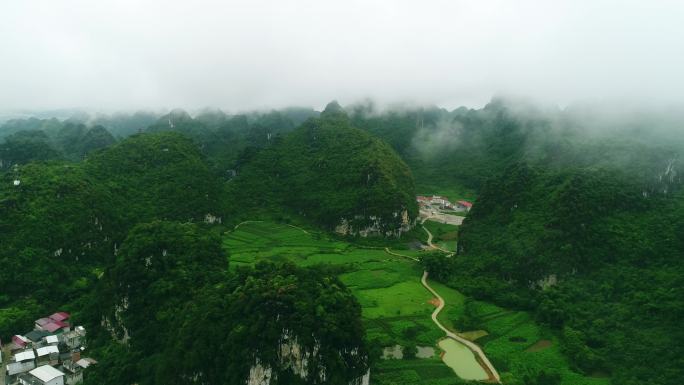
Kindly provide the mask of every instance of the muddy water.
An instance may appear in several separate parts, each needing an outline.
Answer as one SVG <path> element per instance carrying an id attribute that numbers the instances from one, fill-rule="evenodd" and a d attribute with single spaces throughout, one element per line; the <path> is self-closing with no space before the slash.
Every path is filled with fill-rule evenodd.
<path id="1" fill-rule="evenodd" d="M 482 367 L 477 361 L 472 351 L 462 344 L 451 338 L 446 338 L 439 341 L 439 346 L 444 352 L 442 359 L 445 363 L 447 365 L 452 368 L 459 377 L 466 380 L 484 380 L 488 379 L 488 375 Z"/>

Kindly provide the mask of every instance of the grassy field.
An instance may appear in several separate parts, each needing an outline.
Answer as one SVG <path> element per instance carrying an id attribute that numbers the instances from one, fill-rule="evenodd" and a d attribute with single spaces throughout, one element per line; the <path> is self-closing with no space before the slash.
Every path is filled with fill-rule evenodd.
<path id="1" fill-rule="evenodd" d="M 446 224 L 430 220 L 428 220 L 422 225 L 433 234 L 433 243 L 446 250 L 455 251 L 457 246 L 458 232 L 458 226 L 454 225 Z"/>
<path id="2" fill-rule="evenodd" d="M 483 347 L 488 357 L 502 375 L 502 380 L 509 378 L 521 378 L 527 373 L 542 370 L 559 372 L 563 385 L 607 385 L 610 381 L 606 378 L 598 378 L 586 377 L 570 370 L 568 361 L 559 350 L 559 340 L 550 331 L 538 326 L 527 312 L 510 311 L 488 303 L 475 301 L 475 306 L 477 317 L 481 323 L 481 327 L 489 334 L 476 340 Z M 531 347 L 545 346 L 540 349 Z"/>
<path id="3" fill-rule="evenodd" d="M 420 282 L 422 270 L 417 263 L 409 259 L 388 254 L 381 248 L 368 248 L 335 239 L 325 234 L 268 222 L 250 222 L 224 235 L 224 246 L 230 254 L 231 266 L 254 263 L 259 260 L 288 261 L 304 266 L 327 264 L 345 266 L 340 278 L 352 291 L 362 305 L 362 314 L 368 337 L 376 346 L 411 345 L 434 346 L 444 334 L 429 319 L 434 307 L 429 301 L 433 298 Z M 537 326 L 527 313 L 508 311 L 484 302 L 476 302 L 476 313 L 488 335 L 477 340 L 504 378 L 521 378 L 529 368 L 560 368 L 564 385 L 607 385 L 607 380 L 585 378 L 569 370 L 567 362 L 558 349 L 557 340 Z M 404 360 L 381 360 L 372 368 L 371 383 L 375 385 L 404 384 L 450 385 L 462 383 L 437 355 L 431 358 Z M 465 297 L 455 290 L 431 280 L 431 285 L 445 300 L 447 305 L 440 315 L 440 321 L 454 330 L 454 323 L 462 314 Z M 538 341 L 547 339 L 553 341 L 551 346 L 535 352 L 526 351 Z M 421 251 L 401 250 L 401 254 L 418 257 Z"/>
<path id="4" fill-rule="evenodd" d="M 227 233 L 224 239 L 224 246 L 230 253 L 231 265 L 250 264 L 263 259 L 278 261 L 288 260 L 302 266 L 324 263 L 346 266 L 346 272 L 339 277 L 353 292 L 361 304 L 363 318 L 369 340 L 383 347 L 398 344 L 402 346 L 416 345 L 436 347 L 436 343 L 444 334 L 431 322 L 430 315 L 435 307 L 428 302 L 433 298 L 420 282 L 422 271 L 419 265 L 411 260 L 386 253 L 383 248 L 371 249 L 336 240 L 324 234 L 303 231 L 289 226 L 265 222 L 243 224 L 235 231 Z M 445 366 L 437 354 L 433 358 L 405 360 L 382 360 L 373 368 L 371 383 L 376 384 L 416 384 L 441 385 L 460 383 L 450 367 Z M 402 254 L 418 257 L 421 251 L 401 250 Z"/>

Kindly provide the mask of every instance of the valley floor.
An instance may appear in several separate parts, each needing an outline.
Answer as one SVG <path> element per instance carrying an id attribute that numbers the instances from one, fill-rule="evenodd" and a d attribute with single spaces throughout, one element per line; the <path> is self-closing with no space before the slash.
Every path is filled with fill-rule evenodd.
<path id="1" fill-rule="evenodd" d="M 335 265 L 341 269 L 340 278 L 354 293 L 362 307 L 362 314 L 368 339 L 376 350 L 397 345 L 404 347 L 415 346 L 434 347 L 434 356 L 423 358 L 401 359 L 380 359 L 371 370 L 371 385 L 408 384 L 446 385 L 461 383 L 453 370 L 442 361 L 438 343 L 446 334 L 430 319 L 436 305 L 434 296 L 421 285 L 422 268 L 414 259 L 423 253 L 418 250 L 398 249 L 402 245 L 389 243 L 387 247 L 366 247 L 353 244 L 312 230 L 308 231 L 285 224 L 247 221 L 224 235 L 224 247 L 229 251 L 231 267 L 252 263 L 260 260 L 289 261 L 302 266 L 321 264 Z M 520 378 L 532 370 L 554 368 L 562 374 L 562 385 L 608 385 L 608 379 L 585 377 L 570 370 L 568 363 L 560 352 L 557 339 L 545 329 L 535 324 L 528 313 L 506 310 L 485 302 L 475 302 L 475 307 L 482 321 L 482 329 L 459 334 L 474 341 L 479 345 L 499 373 L 504 384 Z M 463 313 L 464 296 L 456 290 L 431 281 L 430 286 L 444 299 L 445 307 L 436 318 L 449 330 L 455 331 L 454 325 Z"/>

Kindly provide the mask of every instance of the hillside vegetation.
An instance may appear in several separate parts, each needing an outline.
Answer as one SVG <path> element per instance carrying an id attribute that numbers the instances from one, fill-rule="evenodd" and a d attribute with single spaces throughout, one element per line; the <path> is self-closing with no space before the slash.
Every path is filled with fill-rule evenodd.
<path id="1" fill-rule="evenodd" d="M 615 384 L 677 384 L 681 375 L 684 335 L 677 323 L 684 311 L 684 266 L 680 257 L 684 251 L 684 207 L 680 160 L 684 152 L 676 131 L 665 131 L 665 137 L 656 118 L 650 130 L 630 127 L 613 131 L 586 132 L 575 122 L 558 125 L 555 114 L 540 115 L 545 119 L 533 119 L 505 104 L 485 108 L 498 110 L 496 120 L 509 121 L 506 136 L 520 138 L 516 151 L 491 151 L 492 157 L 469 160 L 496 172 L 477 187 L 478 197 L 459 233 L 459 256 L 426 266 L 444 282 L 476 297 L 535 312 L 537 320 L 554 328 L 560 337 L 562 351 L 568 356 L 576 369 L 588 374 L 609 374 Z M 486 142 L 490 149 L 507 148 L 511 142 Z M 455 179 L 470 184 L 468 175 L 456 174 Z"/>
<path id="2" fill-rule="evenodd" d="M 0 300 L 0 334 L 5 338 L 17 328 L 23 329 L 31 325 L 35 317 L 20 310 L 34 303 L 43 311 L 78 297 L 87 291 L 98 270 L 110 263 L 129 230 L 138 223 L 161 219 L 202 222 L 208 212 L 220 217 L 221 209 L 218 180 L 208 169 L 199 151 L 191 141 L 175 133 L 135 136 L 80 163 L 53 162 L 49 163 L 31 163 L 3 173 L 0 188 L 0 241 L 3 246 L 0 252 L 0 284 L 4 288 Z"/>
<path id="3" fill-rule="evenodd" d="M 232 194 L 237 197 L 234 201 L 242 210 L 246 204 L 255 207 L 274 207 L 283 206 L 330 230 L 342 224 L 346 225 L 345 231 L 354 235 L 369 228 L 383 235 L 397 235 L 410 227 L 417 214 L 413 181 L 410 170 L 388 145 L 368 134 L 351 126 L 345 112 L 335 104 L 330 104 L 318 119 L 310 119 L 294 131 L 280 139 L 273 145 L 254 154 L 239 171 L 239 175 L 230 185 Z"/>

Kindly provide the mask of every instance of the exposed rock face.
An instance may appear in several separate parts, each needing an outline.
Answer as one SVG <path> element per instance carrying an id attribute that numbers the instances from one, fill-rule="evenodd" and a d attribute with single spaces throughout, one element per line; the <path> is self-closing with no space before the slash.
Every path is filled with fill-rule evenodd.
<path id="1" fill-rule="evenodd" d="M 263 367 L 258 357 L 256 362 L 250 369 L 249 376 L 246 382 L 247 385 L 269 385 L 271 381 L 272 375 L 272 369 L 269 367 Z"/>
<path id="2" fill-rule="evenodd" d="M 534 289 L 536 287 L 542 289 L 540 290 L 545 290 L 549 288 L 558 284 L 558 279 L 556 274 L 549 274 L 531 285 Z"/>
<path id="3" fill-rule="evenodd" d="M 211 213 L 207 213 L 204 218 L 204 222 L 208 224 L 222 223 L 222 218 L 217 216 L 212 215 Z"/>
<path id="4" fill-rule="evenodd" d="M 288 330 L 283 330 L 278 351 L 278 367 L 276 371 L 257 356 L 254 363 L 250 368 L 249 375 L 246 381 L 246 385 L 269 385 L 277 383 L 277 370 L 290 370 L 297 376 L 306 381 L 313 384 L 323 384 L 326 380 L 326 369 L 323 367 L 312 367 L 310 363 L 316 360 L 321 346 L 317 344 L 310 348 L 303 347 L 298 341 L 297 335 L 296 337 Z M 370 377 L 370 369 L 366 374 L 350 381 L 349 385 L 368 385 Z M 345 353 L 355 355 L 355 351 Z"/>
<path id="5" fill-rule="evenodd" d="M 335 228 L 335 232 L 342 235 L 346 235 L 366 237 L 371 236 L 400 237 L 402 233 L 410 231 L 415 225 L 416 219 L 410 219 L 408 210 L 404 209 L 400 212 L 397 211 L 393 213 L 393 220 L 389 221 L 383 221 L 383 219 L 376 216 L 365 217 L 360 215 L 355 216 L 352 220 L 343 217 Z"/>

